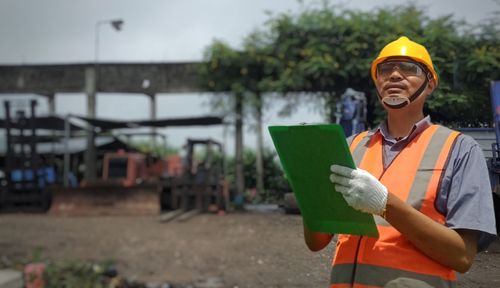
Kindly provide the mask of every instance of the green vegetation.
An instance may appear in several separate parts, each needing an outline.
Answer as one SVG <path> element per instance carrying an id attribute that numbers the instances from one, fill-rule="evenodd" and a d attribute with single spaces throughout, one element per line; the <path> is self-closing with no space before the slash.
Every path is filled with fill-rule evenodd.
<path id="1" fill-rule="evenodd" d="M 116 274 L 116 271 L 112 271 L 114 268 L 112 261 L 105 261 L 101 263 L 79 262 L 67 262 L 58 264 L 52 263 L 47 265 L 43 275 L 44 283 L 44 287 L 49 288 L 77 287 L 80 288 L 101 288 L 110 287 L 109 283 L 110 279 L 115 276 L 110 274 Z"/>
<path id="2" fill-rule="evenodd" d="M 403 35 L 426 46 L 430 52 L 439 75 L 439 86 L 427 102 L 426 111 L 434 122 L 454 127 L 487 126 L 492 122 L 489 94 L 490 81 L 500 79 L 500 22 L 499 11 L 492 13 L 490 18 L 474 26 L 454 19 L 452 15 L 431 19 L 423 9 L 413 5 L 386 7 L 369 11 L 350 10 L 323 0 L 321 5 L 306 7 L 296 15 L 286 14 L 271 15 L 265 25 L 245 37 L 241 49 L 236 49 L 217 39 L 206 48 L 204 64 L 199 72 L 206 89 L 220 94 L 211 101 L 212 108 L 236 119 L 236 151 L 237 163 L 244 163 L 246 173 L 242 175 L 241 165 L 236 165 L 236 190 L 241 193 L 244 177 L 245 187 L 257 187 L 259 194 L 265 194 L 262 188 L 271 189 L 269 179 L 263 180 L 269 172 L 262 145 L 262 113 L 272 105 L 272 97 L 262 97 L 270 93 L 280 95 L 288 102 L 280 113 L 284 115 L 292 113 L 305 102 L 315 103 L 327 122 L 335 122 L 335 104 L 347 87 L 364 92 L 368 99 L 368 127 L 373 127 L 383 119 L 384 112 L 378 103 L 378 98 L 369 72 L 372 61 L 383 46 Z M 242 122 L 244 118 L 254 119 L 258 142 L 255 160 L 242 152 Z M 276 175 L 283 175 L 280 170 Z M 262 166 L 266 166 L 263 173 Z"/>
<path id="3" fill-rule="evenodd" d="M 283 198 L 284 193 L 292 191 L 290 187 L 282 169 L 277 155 L 274 149 L 264 149 L 263 157 L 264 173 L 264 186 L 266 187 L 266 191 L 256 195 L 252 195 L 250 189 L 256 187 L 257 177 L 255 164 L 256 158 L 256 152 L 246 148 L 243 155 L 244 165 L 244 171 L 245 183 L 247 188 L 248 200 L 255 202 L 274 202 Z M 235 176 L 234 173 L 235 169 L 234 168 L 235 162 L 234 157 L 228 159 L 227 170 L 227 176 L 230 183 L 234 183 Z"/>
<path id="4" fill-rule="evenodd" d="M 154 145 L 151 141 L 147 141 L 145 140 L 141 141 L 135 140 L 137 141 L 132 141 L 131 145 L 137 148 L 140 152 L 147 153 L 153 153 L 160 156 L 165 156 L 174 154 L 178 154 L 179 150 L 178 148 L 170 146 L 165 146 L 160 144 Z"/>
<path id="5" fill-rule="evenodd" d="M 450 125 L 480 125 L 491 122 L 489 102 L 489 82 L 500 78 L 500 19 L 493 14 L 491 18 L 475 26 L 454 20 L 451 15 L 432 19 L 422 9 L 412 5 L 383 8 L 367 12 L 345 9 L 326 2 L 323 6 L 307 8 L 297 15 L 283 14 L 270 17 L 265 26 L 246 37 L 241 50 L 234 49 L 217 40 L 206 49 L 206 62 L 201 72 L 206 87 L 214 91 L 223 91 L 245 96 L 244 103 L 250 107 L 254 106 L 255 96 L 267 92 L 278 92 L 291 102 L 290 112 L 301 103 L 294 96 L 295 92 L 315 92 L 302 95 L 302 101 L 315 101 L 322 106 L 326 121 L 334 122 L 334 103 L 347 87 L 362 91 L 370 98 L 369 125 L 375 125 L 380 119 L 381 113 L 376 94 L 369 73 L 370 64 L 380 49 L 390 41 L 404 35 L 427 46 L 438 69 L 440 81 L 438 88 L 428 102 L 429 111 L 434 121 Z M 220 98 L 214 107 L 223 107 Z M 231 101 L 232 97 L 223 97 L 227 101 Z M 230 104 L 226 109 L 233 109 Z"/>

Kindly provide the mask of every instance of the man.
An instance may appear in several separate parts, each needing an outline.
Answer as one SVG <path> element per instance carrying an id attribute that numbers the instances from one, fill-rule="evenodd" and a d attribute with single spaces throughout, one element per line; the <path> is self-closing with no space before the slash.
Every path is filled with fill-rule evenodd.
<path id="1" fill-rule="evenodd" d="M 414 287 L 454 287 L 456 282 L 455 271 L 463 273 L 469 270 L 477 252 L 485 249 L 494 238 L 496 233 L 491 191 L 486 164 L 480 147 L 472 138 L 438 125 L 431 124 L 429 117 L 423 115 L 424 102 L 438 85 L 438 78 L 426 47 L 402 37 L 386 45 L 372 64 L 371 75 L 377 89 L 379 99 L 387 113 L 387 119 L 378 129 L 361 133 L 350 138 L 350 149 L 358 168 L 354 169 L 333 165 L 330 179 L 349 205 L 355 209 L 374 215 L 380 235 L 378 238 L 349 235 L 339 235 L 331 275 L 330 287 L 377 287 L 390 286 L 399 280 L 419 283 Z M 305 242 L 312 251 L 322 250 L 332 240 L 332 234 L 313 232 L 304 226 Z"/>

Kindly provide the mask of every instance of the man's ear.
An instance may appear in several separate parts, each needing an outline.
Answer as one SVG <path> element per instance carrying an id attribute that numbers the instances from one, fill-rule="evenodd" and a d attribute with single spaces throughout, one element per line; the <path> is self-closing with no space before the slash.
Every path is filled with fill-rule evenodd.
<path id="1" fill-rule="evenodd" d="M 429 94 L 430 92 L 431 94 L 436 87 L 436 84 L 434 79 L 432 78 L 430 79 L 429 80 L 427 86 L 427 88 L 425 89 L 429 90 Z"/>

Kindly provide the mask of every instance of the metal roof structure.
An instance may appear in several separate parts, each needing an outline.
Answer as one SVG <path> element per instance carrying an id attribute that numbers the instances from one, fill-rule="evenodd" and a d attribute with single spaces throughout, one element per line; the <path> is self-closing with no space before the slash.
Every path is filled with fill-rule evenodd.
<path id="1" fill-rule="evenodd" d="M 130 150 L 130 146 L 124 142 L 117 138 L 112 136 L 99 136 L 95 138 L 95 145 L 98 150 L 111 150 L 115 151 L 120 149 Z M 65 144 L 64 139 L 60 138 L 58 142 L 42 143 L 37 143 L 36 149 L 37 153 L 42 155 L 46 154 L 63 155 L 65 152 Z M 84 137 L 80 137 L 76 138 L 72 138 L 68 139 L 68 154 L 76 154 L 85 152 L 87 149 L 87 139 Z M 6 147 L 2 144 L 0 147 L 0 157 L 6 154 Z"/>
<path id="2" fill-rule="evenodd" d="M 62 116 L 53 115 L 49 116 L 37 116 L 35 119 L 35 129 L 41 129 L 55 131 L 64 131 L 65 123 L 65 118 Z M 84 130 L 84 128 L 74 124 L 70 122 L 70 131 L 80 131 Z M 5 128 L 6 124 L 5 119 L 0 119 L 0 128 Z M 15 122 L 11 122 L 11 128 L 18 129 L 19 125 Z"/>
<path id="3" fill-rule="evenodd" d="M 115 129 L 149 127 L 163 128 L 166 127 L 193 126 L 200 126 L 219 125 L 224 124 L 222 117 L 214 116 L 191 117 L 187 118 L 169 118 L 153 120 L 142 120 L 126 121 L 114 120 L 98 118 L 92 118 L 81 116 L 77 116 L 73 115 L 72 117 L 74 117 L 84 121 L 95 127 L 99 127 L 103 131 L 107 131 Z"/>

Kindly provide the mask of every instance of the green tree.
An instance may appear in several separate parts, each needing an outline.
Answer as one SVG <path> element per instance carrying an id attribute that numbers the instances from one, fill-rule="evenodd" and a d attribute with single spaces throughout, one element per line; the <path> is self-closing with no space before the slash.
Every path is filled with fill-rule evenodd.
<path id="1" fill-rule="evenodd" d="M 174 154 L 178 154 L 180 149 L 178 147 L 174 147 L 169 145 L 165 146 L 166 145 L 157 144 L 155 145 L 152 141 L 148 140 L 135 140 L 137 141 L 132 141 L 131 145 L 141 152 L 146 153 L 153 153 L 157 155 L 158 156 L 162 157 Z"/>
<path id="2" fill-rule="evenodd" d="M 270 81 L 267 77 L 273 73 L 268 68 L 270 44 L 266 42 L 265 34 L 255 31 L 245 38 L 242 51 L 238 51 L 219 41 L 215 41 L 206 50 L 205 56 L 206 62 L 201 71 L 204 82 L 212 91 L 225 91 L 230 92 L 236 97 L 229 97 L 222 95 L 213 98 L 212 104 L 213 108 L 226 113 L 234 109 L 235 113 L 237 142 L 239 143 L 236 148 L 237 159 L 241 159 L 242 143 L 241 128 L 244 116 L 243 105 L 247 106 L 247 113 L 256 121 L 255 130 L 257 137 L 256 161 L 257 187 L 260 194 L 264 192 L 264 167 L 262 154 L 263 146 L 262 128 L 263 98 L 263 93 L 269 90 L 267 86 Z M 241 185 L 237 190 L 241 192 Z"/>
<path id="3" fill-rule="evenodd" d="M 427 16 L 424 10 L 413 5 L 387 7 L 367 12 L 336 7 L 327 1 L 320 6 L 307 7 L 298 14 L 281 14 L 271 17 L 263 27 L 247 36 L 240 52 L 217 40 L 207 48 L 201 74 L 205 85 L 211 90 L 231 93 L 234 97 L 220 96 L 212 104 L 215 108 L 230 107 L 234 113 L 236 125 L 236 139 L 237 179 L 243 179 L 243 151 L 242 126 L 244 106 L 250 109 L 257 123 L 257 136 L 262 134 L 262 111 L 268 103 L 263 104 L 262 95 L 271 92 L 277 92 L 288 100 L 285 112 L 291 113 L 305 101 L 314 101 L 323 112 L 326 121 L 335 122 L 335 103 L 348 86 L 365 93 L 369 99 L 368 112 L 368 123 L 371 127 L 383 118 L 384 111 L 378 103 L 378 97 L 370 75 L 371 63 L 385 44 L 404 35 L 426 46 L 429 50 L 439 75 L 439 86 L 427 102 L 426 110 L 435 122 L 453 126 L 484 125 L 491 122 L 491 111 L 489 97 L 489 82 L 500 78 L 500 37 L 498 12 L 489 20 L 474 26 L 454 20 L 452 15 L 444 16 L 433 19 Z M 238 192 L 243 190 L 243 180 L 237 182 Z M 255 161 L 262 167 L 264 162 Z M 262 145 L 260 138 L 258 148 Z"/>
<path id="4" fill-rule="evenodd" d="M 318 8 L 309 8 L 297 15 L 281 14 L 269 20 L 267 25 L 271 44 L 273 48 L 275 80 L 268 86 L 275 91 L 284 92 L 288 97 L 292 92 L 307 91 L 320 92 L 313 95 L 313 100 L 324 107 L 324 113 L 328 121 L 335 121 L 334 103 L 348 86 L 364 92 L 370 99 L 368 118 L 371 125 L 381 120 L 383 112 L 379 105 L 377 95 L 371 80 L 369 71 L 371 62 L 384 45 L 400 36 L 405 35 L 425 45 L 429 49 L 439 73 L 440 85 L 428 102 L 428 106 L 435 121 L 450 124 L 459 122 L 466 123 L 488 122 L 490 118 L 488 93 L 489 81 L 498 78 L 499 48 L 498 17 L 468 31 L 466 23 L 455 21 L 451 15 L 430 19 L 423 10 L 413 5 L 382 8 L 371 12 L 341 9 L 327 3 Z M 310 97 L 304 97 L 304 101 L 311 101 Z M 469 108 L 474 106 L 474 114 Z"/>
<path id="5" fill-rule="evenodd" d="M 244 171 L 243 162 L 243 103 L 249 101 L 246 99 L 252 99 L 253 95 L 259 94 L 254 92 L 257 86 L 259 69 L 256 57 L 251 57 L 251 54 L 245 51 L 238 51 L 219 41 L 215 41 L 205 50 L 205 61 L 200 70 L 203 82 L 211 91 L 228 93 L 234 97 L 227 97 L 227 95 L 222 95 L 216 98 L 212 103 L 212 107 L 229 113 L 229 109 L 234 111 L 233 115 L 235 124 L 236 138 L 235 160 L 236 158 L 235 172 L 236 190 L 238 194 L 243 194 L 245 185 L 243 171 Z"/>
<path id="6" fill-rule="evenodd" d="M 263 149 L 264 177 L 264 184 L 266 188 L 266 191 L 258 194 L 258 201 L 263 202 L 271 202 L 283 199 L 284 194 L 291 191 L 289 184 L 285 177 L 277 156 L 276 151 L 269 149 Z M 257 183 L 255 162 L 256 160 L 256 151 L 245 149 L 244 153 L 245 181 L 246 187 L 249 189 L 256 188 Z M 231 156 L 228 160 L 228 179 L 234 179 L 234 169 L 235 161 Z"/>

